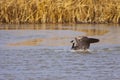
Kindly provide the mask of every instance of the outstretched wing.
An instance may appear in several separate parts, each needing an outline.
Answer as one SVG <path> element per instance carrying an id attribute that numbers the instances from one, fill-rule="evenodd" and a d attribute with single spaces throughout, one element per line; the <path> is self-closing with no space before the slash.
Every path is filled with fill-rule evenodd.
<path id="1" fill-rule="evenodd" d="M 88 38 L 89 43 L 95 43 L 101 41 L 98 39 L 92 38 Z"/>

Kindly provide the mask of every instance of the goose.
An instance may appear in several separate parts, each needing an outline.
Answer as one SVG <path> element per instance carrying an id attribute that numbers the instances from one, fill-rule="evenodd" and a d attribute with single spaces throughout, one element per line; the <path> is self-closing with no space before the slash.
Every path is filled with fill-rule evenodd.
<path id="1" fill-rule="evenodd" d="M 75 37 L 75 41 L 73 40 L 71 42 L 72 43 L 72 46 L 71 49 L 72 51 L 76 52 L 76 51 L 80 51 L 80 52 L 91 52 L 91 50 L 89 50 L 90 46 L 91 43 L 96 43 L 100 41 L 99 39 L 96 39 L 96 38 L 88 38 L 87 36 L 78 36 L 78 37 Z M 76 41 L 76 42 L 75 42 Z"/>

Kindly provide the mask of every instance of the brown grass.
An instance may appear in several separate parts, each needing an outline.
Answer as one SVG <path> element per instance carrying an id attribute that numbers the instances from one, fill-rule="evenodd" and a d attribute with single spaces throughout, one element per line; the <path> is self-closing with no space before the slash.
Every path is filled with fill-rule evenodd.
<path id="1" fill-rule="evenodd" d="M 120 0 L 0 0 L 0 23 L 120 23 Z"/>

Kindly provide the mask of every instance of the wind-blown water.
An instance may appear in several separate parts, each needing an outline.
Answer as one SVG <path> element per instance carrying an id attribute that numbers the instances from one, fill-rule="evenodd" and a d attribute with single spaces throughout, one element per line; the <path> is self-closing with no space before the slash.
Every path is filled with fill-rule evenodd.
<path id="1" fill-rule="evenodd" d="M 120 27 L 118 26 L 108 25 L 110 26 L 104 25 L 81 25 L 78 25 L 74 26 L 61 26 L 65 29 L 57 29 L 51 30 L 53 29 L 40 29 L 36 30 L 30 29 L 31 30 L 25 29 L 19 29 L 15 30 L 11 29 L 8 30 L 4 29 L 0 30 L 0 80 L 120 80 L 120 43 L 119 38 L 120 40 L 119 34 L 120 36 Z M 101 42 L 93 44 L 92 44 L 90 48 L 90 53 L 71 52 L 70 47 L 71 49 L 71 45 L 70 40 L 74 39 L 74 37 L 79 35 L 86 35 L 90 37 L 99 38 Z M 7 28 L 2 25 L 0 27 L 2 27 Z"/>

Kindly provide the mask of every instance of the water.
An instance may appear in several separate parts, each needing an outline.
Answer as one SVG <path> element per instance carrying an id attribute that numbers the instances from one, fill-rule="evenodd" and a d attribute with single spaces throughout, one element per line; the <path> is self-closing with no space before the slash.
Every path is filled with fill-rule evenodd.
<path id="1" fill-rule="evenodd" d="M 90 25 L 82 24 L 80 25 L 0 25 L 0 80 L 120 80 L 120 35 L 120 29 L 119 25 L 102 25 L 104 24 L 98 25 Z M 90 53 L 72 52 L 71 53 L 70 47 L 71 49 L 71 45 L 70 41 L 76 36 L 80 36 L 78 35 L 84 35 L 100 39 L 99 43 L 92 44 L 90 48 L 91 52 Z"/>

